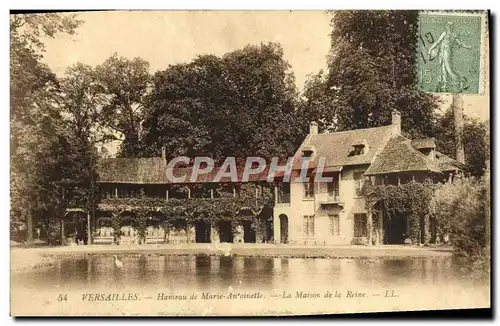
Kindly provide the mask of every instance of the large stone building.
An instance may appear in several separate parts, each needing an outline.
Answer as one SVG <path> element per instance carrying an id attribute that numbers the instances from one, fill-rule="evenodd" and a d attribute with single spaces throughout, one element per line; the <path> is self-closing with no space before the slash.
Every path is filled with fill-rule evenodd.
<path id="1" fill-rule="evenodd" d="M 63 239 L 86 240 L 88 224 L 92 230 L 92 244 L 115 243 L 142 243 L 247 242 L 291 243 L 314 245 L 367 243 L 369 218 L 362 191 L 363 183 L 369 180 L 374 184 L 397 184 L 412 181 L 422 181 L 427 178 L 442 181 L 462 170 L 462 164 L 438 152 L 434 139 L 409 140 L 401 135 L 401 118 L 399 112 L 394 111 L 391 125 L 381 127 L 320 134 L 315 123 L 311 123 L 309 133 L 295 154 L 295 158 L 306 157 L 310 161 L 308 173 L 311 182 L 296 182 L 295 177 L 299 172 L 293 173 L 290 182 L 284 182 L 282 174 L 267 183 L 266 172 L 254 176 L 247 182 L 234 181 L 228 177 L 214 183 L 214 173 L 199 176 L 196 180 L 189 180 L 179 183 L 172 183 L 168 181 L 166 154 L 155 158 L 114 158 L 102 160 L 99 165 L 99 201 L 92 222 L 89 214 L 80 210 L 71 210 L 67 215 Z M 405 239 L 405 226 L 388 221 L 381 225 L 374 243 L 402 243 Z M 314 178 L 320 165 L 320 158 L 324 158 L 323 176 L 333 178 L 332 182 L 315 182 Z M 189 174 L 191 170 L 190 166 L 173 171 L 177 175 Z M 295 163 L 294 169 L 301 167 Z"/>
<path id="2" fill-rule="evenodd" d="M 399 111 L 393 111 L 391 125 L 380 127 L 319 134 L 316 123 L 311 123 L 309 133 L 295 155 L 312 157 L 312 166 L 322 157 L 326 158 L 323 175 L 333 177 L 333 182 L 316 182 L 304 183 L 292 182 L 283 188 L 282 194 L 274 208 L 274 241 L 281 243 L 322 244 L 351 244 L 367 242 L 369 214 L 362 191 L 363 184 L 368 180 L 374 185 L 407 183 L 412 180 L 420 182 L 429 178 L 436 181 L 444 181 L 465 168 L 462 164 L 437 151 L 434 139 L 409 140 L 401 135 L 401 117 Z M 372 242 L 381 243 L 403 243 L 406 225 L 396 225 L 387 221 L 384 226 L 381 222 L 378 237 Z M 314 177 L 314 169 L 310 175 Z"/>

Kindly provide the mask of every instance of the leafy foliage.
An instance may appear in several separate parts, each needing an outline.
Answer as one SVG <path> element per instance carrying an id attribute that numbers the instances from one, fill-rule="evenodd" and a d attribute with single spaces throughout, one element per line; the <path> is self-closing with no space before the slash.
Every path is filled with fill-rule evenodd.
<path id="1" fill-rule="evenodd" d="M 322 70 L 317 74 L 313 75 L 309 75 L 305 83 L 304 90 L 302 94 L 302 101 L 300 102 L 299 119 L 302 123 L 304 131 L 307 131 L 307 126 L 309 122 L 314 121 L 318 123 L 319 130 L 323 132 L 328 131 L 330 132 L 337 131 L 336 116 L 337 101 L 332 95 L 327 83 L 328 74 L 327 74 Z"/>
<path id="2" fill-rule="evenodd" d="M 115 53 L 102 64 L 95 68 L 95 77 L 102 88 L 101 92 L 105 95 L 108 101 L 102 108 L 101 115 L 101 124 L 124 136 L 121 152 L 121 156 L 136 156 L 138 153 L 138 146 L 140 134 L 139 126 L 142 120 L 145 101 L 150 83 L 149 67 L 149 63 L 143 59 L 138 57 L 131 60 L 119 56 Z"/>
<path id="3" fill-rule="evenodd" d="M 168 159 L 181 155 L 191 156 L 208 155 L 220 162 L 227 156 L 235 156 L 238 160 L 250 156 L 260 156 L 266 158 L 274 156 L 286 156 L 294 151 L 300 140 L 300 135 L 296 121 L 296 93 L 293 76 L 289 70 L 289 65 L 283 58 L 283 49 L 277 44 L 271 43 L 258 46 L 248 46 L 243 49 L 226 54 L 222 58 L 211 55 L 200 56 L 190 63 L 174 65 L 154 75 L 152 91 L 144 124 L 144 136 L 142 144 L 144 156 L 159 155 L 162 146 L 166 146 Z"/>
<path id="4" fill-rule="evenodd" d="M 441 184 L 437 189 L 430 204 L 432 214 L 437 220 L 441 228 L 448 231 L 450 235 L 450 240 L 455 248 L 458 255 L 463 255 L 469 257 L 480 256 L 485 248 L 489 245 L 489 235 L 490 215 L 489 208 L 490 196 L 489 175 L 479 180 L 472 178 L 457 179 L 452 183 Z"/>
<path id="5" fill-rule="evenodd" d="M 488 123 L 479 121 L 478 119 L 468 116 L 464 116 L 464 124 L 461 136 L 463 141 L 465 156 L 465 163 L 470 174 L 475 177 L 479 177 L 484 174 L 486 166 L 486 161 L 489 160 L 489 142 Z M 451 107 L 445 111 L 443 115 L 439 116 L 434 132 L 439 150 L 450 157 L 455 157 L 456 151 L 456 147 L 455 126 L 453 112 Z"/>
<path id="6" fill-rule="evenodd" d="M 76 20 L 76 15 L 66 15 L 55 13 L 46 13 L 42 14 L 20 14 L 10 15 L 11 45 L 15 44 L 16 45 L 35 56 L 34 59 L 41 59 L 41 54 L 45 49 L 44 44 L 41 40 L 42 37 L 54 38 L 57 34 L 66 33 L 71 35 L 75 33 L 75 29 L 83 22 L 77 19 Z"/>
<path id="7" fill-rule="evenodd" d="M 306 85 L 304 108 L 329 129 L 337 131 L 373 127 L 389 124 L 391 120 L 391 110 L 396 109 L 401 112 L 403 124 L 402 128 L 404 133 L 411 138 L 430 136 L 434 122 L 434 111 L 437 107 L 438 99 L 433 95 L 417 91 L 415 87 L 415 59 L 418 24 L 418 13 L 414 11 L 390 11 L 386 10 L 368 11 L 336 11 L 332 18 L 331 48 L 328 63 L 328 75 L 324 78 L 312 77 Z"/>
<path id="8" fill-rule="evenodd" d="M 412 243 L 420 243 L 420 230 L 421 220 L 429 215 L 430 203 L 434 192 L 435 186 L 432 182 L 428 181 L 421 183 L 411 181 L 411 182 L 399 185 L 372 185 L 367 182 L 362 189 L 366 199 L 366 206 L 372 213 L 376 213 L 381 210 L 390 218 L 402 218 L 404 215 L 408 220 L 409 227 L 407 236 L 412 239 Z"/>
<path id="9" fill-rule="evenodd" d="M 252 197 L 251 192 L 243 190 L 236 198 L 227 192 L 220 197 L 212 199 L 208 198 L 190 198 L 178 199 L 152 198 L 143 196 L 134 198 L 110 198 L 101 200 L 101 208 L 114 213 L 112 217 L 108 219 L 115 232 L 119 236 L 121 227 L 125 222 L 130 224 L 138 230 L 140 238 L 144 239 L 147 226 L 155 223 L 165 229 L 174 228 L 177 220 L 184 219 L 191 225 L 200 220 L 213 225 L 220 221 L 231 221 L 231 228 L 236 228 L 239 221 L 251 220 L 253 228 L 261 228 L 263 223 L 260 214 L 272 201 L 271 191 L 264 192 L 262 197 Z"/>
<path id="10" fill-rule="evenodd" d="M 451 243 L 454 248 L 456 256 L 463 261 L 463 265 L 467 266 L 466 271 L 473 277 L 487 278 L 490 272 L 491 250 L 491 200 L 490 177 L 488 169 L 482 178 L 470 178 L 458 179 L 451 183 L 444 184 L 437 188 L 430 204 L 431 214 L 437 221 L 438 228 L 449 234 Z"/>
<path id="11" fill-rule="evenodd" d="M 80 23 L 72 15 L 45 14 L 43 15 L 11 15 L 10 25 L 11 37 L 11 49 L 10 64 L 11 78 L 10 83 L 11 111 L 11 237 L 16 238 L 26 238 L 30 243 L 33 239 L 32 229 L 35 223 L 53 224 L 50 219 L 61 215 L 65 208 L 65 202 L 62 196 L 65 180 L 71 177 L 64 169 L 70 160 L 66 149 L 71 131 L 62 123 L 63 119 L 59 110 L 60 98 L 57 79 L 47 66 L 40 62 L 44 48 L 41 37 L 53 37 L 58 33 L 72 33 Z"/>

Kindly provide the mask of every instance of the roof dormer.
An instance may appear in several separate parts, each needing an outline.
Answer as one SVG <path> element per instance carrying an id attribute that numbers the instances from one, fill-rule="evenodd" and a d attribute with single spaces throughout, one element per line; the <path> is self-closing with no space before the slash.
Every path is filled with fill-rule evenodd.
<path id="1" fill-rule="evenodd" d="M 432 159 L 434 159 L 435 158 L 436 142 L 434 138 L 426 138 L 424 139 L 416 139 L 411 142 L 412 146 L 423 154 L 427 156 Z"/>
<path id="2" fill-rule="evenodd" d="M 351 145 L 351 149 L 348 155 L 349 156 L 359 156 L 367 154 L 369 150 L 369 147 L 367 141 L 364 139 L 360 140 L 355 140 Z"/>
<path id="3" fill-rule="evenodd" d="M 310 146 L 304 146 L 301 150 L 300 155 L 301 157 L 314 158 L 316 152 L 314 147 L 309 145 Z"/>

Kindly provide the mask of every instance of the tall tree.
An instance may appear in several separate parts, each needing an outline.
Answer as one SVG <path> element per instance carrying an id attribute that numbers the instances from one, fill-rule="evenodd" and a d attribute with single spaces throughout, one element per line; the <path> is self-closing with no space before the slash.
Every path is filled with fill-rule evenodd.
<path id="1" fill-rule="evenodd" d="M 463 130 L 461 136 L 464 148 L 465 156 L 465 162 L 468 172 L 472 175 L 478 177 L 484 174 L 486 167 L 486 163 L 489 159 L 489 131 L 488 122 L 483 122 L 476 118 L 465 115 L 464 117 Z M 434 131 L 434 135 L 437 142 L 437 149 L 450 157 L 455 157 L 456 151 L 456 134 L 453 108 L 449 107 L 443 114 L 438 116 Z"/>
<path id="2" fill-rule="evenodd" d="M 268 159 L 274 156 L 285 157 L 294 153 L 303 134 L 297 122 L 298 93 L 295 84 L 295 77 L 290 70 L 291 66 L 283 57 L 283 49 L 279 43 L 267 43 L 259 46 L 253 45 L 226 54 L 223 59 L 230 86 L 229 98 L 233 98 L 231 115 L 233 115 L 232 126 L 239 138 L 224 138 L 229 141 L 225 147 L 231 151 L 225 154 L 237 153 L 236 157 L 259 156 Z"/>
<path id="3" fill-rule="evenodd" d="M 107 102 L 107 98 L 104 93 L 104 89 L 99 83 L 96 77 L 96 73 L 93 67 L 81 63 L 77 63 L 67 68 L 65 75 L 59 82 L 60 86 L 59 89 L 62 94 L 62 107 L 66 114 L 65 119 L 74 131 L 76 137 L 84 141 L 88 141 L 97 131 L 101 131 L 100 111 Z"/>
<path id="4" fill-rule="evenodd" d="M 60 101 L 57 79 L 47 66 L 40 62 L 44 49 L 41 37 L 53 37 L 59 33 L 74 33 L 75 28 L 81 23 L 72 15 L 49 14 L 11 15 L 10 20 L 11 47 L 10 56 L 10 68 L 11 74 L 10 87 L 11 141 L 11 235 L 15 236 L 22 231 L 26 231 L 27 242 L 32 242 L 34 222 L 48 216 L 58 216 L 64 208 L 64 202 L 61 195 L 61 182 L 65 177 L 59 169 L 66 157 L 61 145 L 66 142 L 68 131 L 61 122 L 62 120 L 59 110 Z"/>
<path id="5" fill-rule="evenodd" d="M 85 208 L 91 211 L 95 203 L 94 193 L 97 161 L 97 147 L 106 141 L 114 138 L 110 131 L 102 127 L 101 114 L 102 107 L 108 103 L 108 98 L 104 93 L 104 89 L 97 78 L 95 69 L 80 62 L 67 68 L 65 76 L 60 80 L 61 104 L 61 109 L 64 113 L 63 120 L 66 127 L 73 132 L 67 137 L 71 148 L 64 148 L 72 164 L 66 167 L 68 175 L 73 176 L 67 182 L 68 193 L 67 197 L 71 205 Z"/>
<path id="6" fill-rule="evenodd" d="M 289 65 L 283 58 L 282 48 L 278 44 L 270 43 L 257 46 L 248 46 L 225 55 L 221 58 L 211 55 L 200 56 L 190 63 L 175 65 L 154 74 L 152 91 L 144 124 L 144 141 L 145 155 L 159 155 L 161 146 L 166 146 L 169 158 L 179 155 L 209 155 L 220 161 L 229 155 L 242 160 L 251 155 L 268 158 L 274 156 L 287 156 L 295 150 L 300 134 L 296 116 L 297 96 L 293 76 L 289 69 Z"/>
<path id="7" fill-rule="evenodd" d="M 392 110 L 397 109 L 402 113 L 403 132 L 412 138 L 431 135 L 434 121 L 434 111 L 439 103 L 435 96 L 417 91 L 415 87 L 415 64 L 416 42 L 418 27 L 418 11 L 394 11 L 378 10 L 376 11 L 340 11 L 334 13 L 332 19 L 331 48 L 328 61 L 328 74 L 324 88 L 327 94 L 322 96 L 335 99 L 335 109 L 333 114 L 323 114 L 330 119 L 326 124 L 335 126 L 335 130 L 344 130 L 379 126 L 390 123 Z M 307 102 L 316 101 L 316 96 L 309 97 L 306 93 Z"/>
<path id="8" fill-rule="evenodd" d="M 335 116 L 336 116 L 337 110 L 336 100 L 333 96 L 332 92 L 329 90 L 327 82 L 328 74 L 321 70 L 318 72 L 320 73 L 308 75 L 304 86 L 304 90 L 301 97 L 299 113 L 299 119 L 304 130 L 307 130 L 307 126 L 309 122 L 313 121 L 317 122 L 320 130 L 325 131 L 337 131 L 338 127 Z"/>
<path id="9" fill-rule="evenodd" d="M 140 132 L 139 128 L 143 118 L 144 102 L 150 85 L 149 63 L 141 58 L 135 58 L 131 60 L 119 56 L 115 53 L 102 64 L 95 68 L 96 77 L 103 89 L 104 94 L 108 97 L 108 102 L 102 109 L 101 116 L 103 125 L 112 129 L 124 138 L 121 151 L 121 156 L 135 156 L 139 153 L 137 148 L 139 143 Z"/>

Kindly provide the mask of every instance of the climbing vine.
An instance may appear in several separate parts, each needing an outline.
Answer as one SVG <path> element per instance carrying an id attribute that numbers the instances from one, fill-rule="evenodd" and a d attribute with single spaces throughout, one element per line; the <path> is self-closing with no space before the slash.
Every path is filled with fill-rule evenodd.
<path id="1" fill-rule="evenodd" d="M 373 185 L 366 183 L 363 188 L 363 193 L 366 199 L 365 207 L 375 215 L 381 210 L 389 218 L 403 218 L 404 215 L 407 219 L 408 227 L 406 237 L 411 239 L 413 243 L 419 243 L 420 225 L 426 221 L 425 225 L 428 226 L 428 219 L 431 201 L 436 185 L 429 181 L 421 183 L 411 181 L 411 182 L 399 185 Z"/>
<path id="2" fill-rule="evenodd" d="M 233 232 L 243 220 L 251 220 L 253 228 L 260 228 L 262 223 L 258 217 L 261 212 L 272 203 L 272 197 L 270 192 L 263 192 L 261 197 L 256 198 L 254 193 L 242 190 L 236 198 L 231 194 L 222 194 L 216 198 L 189 198 L 179 199 L 153 198 L 142 196 L 134 198 L 110 198 L 101 200 L 101 209 L 112 212 L 112 217 L 101 218 L 101 220 L 108 218 L 116 236 L 120 236 L 120 230 L 125 220 L 130 221 L 132 226 L 137 230 L 140 239 L 144 241 L 148 225 L 154 222 L 166 230 L 174 226 L 176 220 L 185 218 L 188 225 L 192 225 L 198 221 L 202 221 L 212 225 L 220 221 L 230 221 Z"/>

